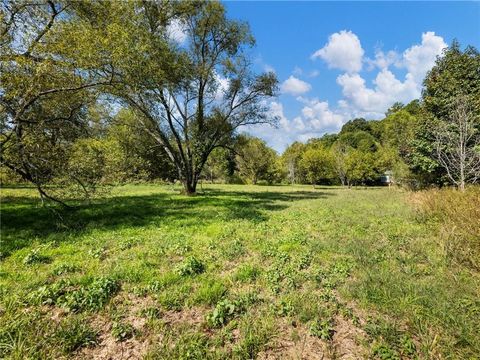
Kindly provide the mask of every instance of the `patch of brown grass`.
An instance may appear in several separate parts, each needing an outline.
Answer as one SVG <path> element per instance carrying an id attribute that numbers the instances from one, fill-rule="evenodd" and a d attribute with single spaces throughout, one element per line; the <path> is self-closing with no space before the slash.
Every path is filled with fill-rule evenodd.
<path id="1" fill-rule="evenodd" d="M 459 262 L 467 265 L 475 269 L 480 270 L 480 186 L 470 186 L 463 192 L 452 188 L 434 189 L 413 193 L 411 199 L 416 209 L 421 215 L 438 222 L 441 224 L 440 233 L 445 252 L 449 257 Z"/>

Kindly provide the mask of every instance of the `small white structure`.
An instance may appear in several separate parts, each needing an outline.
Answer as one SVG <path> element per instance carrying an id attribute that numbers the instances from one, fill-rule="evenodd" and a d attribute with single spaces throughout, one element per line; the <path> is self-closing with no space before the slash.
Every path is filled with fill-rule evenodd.
<path id="1" fill-rule="evenodd" d="M 389 170 L 388 171 L 384 171 L 386 172 L 380 177 L 380 182 L 385 185 L 389 185 L 390 186 L 393 182 L 393 172 Z"/>

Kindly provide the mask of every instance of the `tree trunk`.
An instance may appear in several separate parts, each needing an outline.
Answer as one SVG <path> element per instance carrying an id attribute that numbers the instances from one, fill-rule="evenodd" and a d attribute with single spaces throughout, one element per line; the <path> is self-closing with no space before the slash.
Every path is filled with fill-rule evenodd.
<path id="1" fill-rule="evenodd" d="M 186 195 L 193 195 L 196 193 L 197 179 L 193 179 L 185 179 L 183 182 L 184 187 L 184 191 Z"/>

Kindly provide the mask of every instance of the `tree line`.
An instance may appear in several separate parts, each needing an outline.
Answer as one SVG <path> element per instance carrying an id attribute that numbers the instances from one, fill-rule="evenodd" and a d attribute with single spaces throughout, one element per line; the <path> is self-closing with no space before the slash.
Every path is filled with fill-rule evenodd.
<path id="1" fill-rule="evenodd" d="M 345 124 L 339 133 L 309 140 L 306 144 L 292 143 L 281 156 L 268 147 L 263 140 L 240 133 L 245 125 L 268 123 L 273 124 L 278 120 L 269 111 L 268 100 L 277 94 L 277 80 L 274 73 L 255 74 L 247 51 L 255 43 L 247 23 L 226 18 L 224 6 L 220 2 L 134 1 L 6 1 L 0 4 L 0 148 L 2 182 L 25 181 L 35 185 L 42 198 L 62 202 L 63 191 L 92 195 L 99 185 L 137 181 L 180 181 L 188 194 L 195 193 L 199 181 L 335 184 L 353 185 L 377 183 L 382 175 L 390 174 L 394 182 L 414 186 L 453 184 L 463 189 L 465 184 L 478 182 L 480 170 L 480 54 L 471 46 L 462 50 L 456 41 L 445 51 L 425 78 L 422 98 L 407 104 L 394 104 L 380 121 L 353 119 Z"/>

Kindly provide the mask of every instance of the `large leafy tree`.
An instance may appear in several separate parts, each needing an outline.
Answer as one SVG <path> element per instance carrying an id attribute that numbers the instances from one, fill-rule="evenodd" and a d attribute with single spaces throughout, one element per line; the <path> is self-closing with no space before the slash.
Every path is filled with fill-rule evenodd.
<path id="1" fill-rule="evenodd" d="M 480 130 L 480 54 L 476 49 L 470 46 L 462 51 L 458 42 L 454 42 L 437 60 L 435 65 L 424 80 L 424 90 L 422 95 L 425 112 L 414 141 L 415 151 L 412 158 L 429 172 L 438 175 L 443 175 L 443 179 L 447 180 L 463 188 L 465 181 L 474 182 L 479 178 L 477 162 L 478 152 L 478 134 Z"/>
<path id="2" fill-rule="evenodd" d="M 104 89 L 137 111 L 137 119 L 144 129 L 165 151 L 176 169 L 178 178 L 182 181 L 186 194 L 195 193 L 198 180 L 210 154 L 214 149 L 229 145 L 236 131 L 242 126 L 276 121 L 269 114 L 266 99 L 274 94 L 277 82 L 273 73 L 256 75 L 251 72 L 247 49 L 255 43 L 246 23 L 227 19 L 223 5 L 217 2 L 144 2 L 132 4 L 134 11 L 128 10 L 128 15 L 116 13 L 117 3 L 98 2 L 94 4 L 94 11 L 87 11 L 77 7 L 78 25 L 77 34 L 84 37 L 88 36 L 94 40 L 83 46 L 97 49 L 95 63 L 106 72 L 110 71 L 115 80 L 115 85 Z M 105 25 L 95 21 L 98 13 L 115 13 Z M 109 70 L 104 67 L 103 63 L 113 64 Z"/>
<path id="3" fill-rule="evenodd" d="M 303 153 L 300 163 L 300 165 L 304 172 L 307 180 L 309 183 L 315 186 L 321 182 L 330 180 L 333 176 L 334 161 L 330 151 L 326 148 L 322 147 L 311 147 Z"/>
<path id="4" fill-rule="evenodd" d="M 276 170 L 276 165 L 277 155 L 275 151 L 267 146 L 265 142 L 259 138 L 242 135 L 237 141 L 236 148 L 237 155 L 236 160 L 237 165 L 240 176 L 248 182 L 254 184 L 255 184 L 260 180 L 266 180 L 270 182 Z"/>
<path id="5" fill-rule="evenodd" d="M 84 115 L 87 107 L 96 97 L 90 90 L 98 85 L 107 83 L 106 77 L 99 78 L 95 73 L 82 70 L 74 60 L 63 57 L 56 40 L 62 37 L 72 50 L 77 42 L 74 33 L 63 31 L 62 24 L 69 20 L 70 3 L 52 0 L 26 1 L 6 1 L 1 2 L 0 9 L 1 26 L 0 31 L 0 105 L 1 121 L 0 154 L 2 164 L 36 186 L 42 198 L 48 198 L 60 202 L 46 190 L 45 185 L 57 177 L 67 178 L 65 171 L 70 146 L 75 140 L 85 134 L 87 122 Z M 83 183 L 81 178 L 74 176 L 70 179 L 77 183 Z"/>

